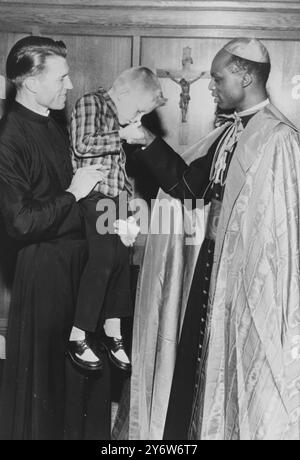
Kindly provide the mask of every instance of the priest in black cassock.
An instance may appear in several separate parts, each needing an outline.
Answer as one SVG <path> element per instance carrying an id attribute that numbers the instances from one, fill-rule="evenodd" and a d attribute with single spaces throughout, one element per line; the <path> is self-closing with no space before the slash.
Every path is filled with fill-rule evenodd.
<path id="1" fill-rule="evenodd" d="M 12 49 L 7 60 L 7 76 L 16 87 L 16 98 L 10 111 L 1 122 L 0 133 L 0 204 L 8 235 L 20 246 L 15 273 L 7 337 L 7 355 L 1 392 L 0 411 L 0 439 L 18 440 L 63 439 L 108 439 L 110 430 L 109 381 L 101 375 L 94 377 L 92 381 L 72 368 L 65 358 L 65 347 L 72 325 L 80 276 L 87 258 L 87 251 L 83 233 L 83 222 L 77 202 L 88 194 L 103 177 L 103 173 L 93 167 L 79 170 L 73 178 L 67 138 L 49 114 L 49 109 L 60 110 L 65 106 L 67 90 L 72 89 L 64 44 L 48 38 L 31 36 L 20 40 Z"/>

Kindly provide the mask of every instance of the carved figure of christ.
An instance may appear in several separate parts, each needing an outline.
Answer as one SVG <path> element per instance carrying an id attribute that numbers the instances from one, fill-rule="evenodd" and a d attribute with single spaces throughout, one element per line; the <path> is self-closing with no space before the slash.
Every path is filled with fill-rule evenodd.
<path id="1" fill-rule="evenodd" d="M 157 69 L 157 76 L 160 78 L 168 78 L 181 87 L 179 106 L 181 110 L 181 124 L 179 145 L 188 145 L 188 130 L 187 126 L 188 120 L 188 110 L 191 99 L 190 90 L 192 84 L 202 78 L 210 78 L 210 73 L 207 71 L 199 71 L 192 69 L 193 61 L 191 54 L 191 48 L 189 47 L 183 48 L 182 69 L 178 70 Z"/>

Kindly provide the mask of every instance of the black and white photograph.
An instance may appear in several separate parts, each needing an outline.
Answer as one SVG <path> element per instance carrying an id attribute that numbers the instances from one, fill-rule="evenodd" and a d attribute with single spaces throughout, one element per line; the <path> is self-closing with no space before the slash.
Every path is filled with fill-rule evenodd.
<path id="1" fill-rule="evenodd" d="M 300 440 L 300 0 L 0 0 L 0 440 L 38 440 L 97 441 L 97 455 L 134 457 L 146 455 L 200 455 L 200 441 Z"/>

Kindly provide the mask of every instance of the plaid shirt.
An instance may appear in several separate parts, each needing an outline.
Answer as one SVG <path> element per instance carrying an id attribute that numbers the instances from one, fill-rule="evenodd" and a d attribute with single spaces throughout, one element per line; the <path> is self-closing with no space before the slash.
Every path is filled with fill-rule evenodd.
<path id="1" fill-rule="evenodd" d="M 132 188 L 125 170 L 126 157 L 119 134 L 119 124 L 116 107 L 109 95 L 102 87 L 96 92 L 85 95 L 77 101 L 76 105 L 71 117 L 70 136 L 72 151 L 72 160 L 74 171 L 79 168 L 91 165 L 97 164 L 105 166 L 109 166 L 109 172 L 98 186 L 98 191 L 110 197 L 116 197 L 125 189 L 131 194 Z"/>

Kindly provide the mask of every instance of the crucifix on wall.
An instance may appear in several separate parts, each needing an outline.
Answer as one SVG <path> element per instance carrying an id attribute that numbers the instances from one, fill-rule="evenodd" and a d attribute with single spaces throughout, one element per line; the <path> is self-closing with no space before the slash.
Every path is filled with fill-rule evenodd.
<path id="1" fill-rule="evenodd" d="M 172 70 L 158 69 L 157 74 L 159 78 L 168 78 L 178 85 L 179 85 L 181 89 L 179 105 L 181 112 L 181 117 L 179 143 L 181 145 L 188 145 L 188 110 L 191 99 L 190 90 L 192 84 L 203 78 L 210 78 L 210 75 L 208 71 L 202 71 L 192 68 L 193 63 L 192 54 L 192 49 L 188 47 L 183 48 L 182 69 L 178 70 Z"/>

